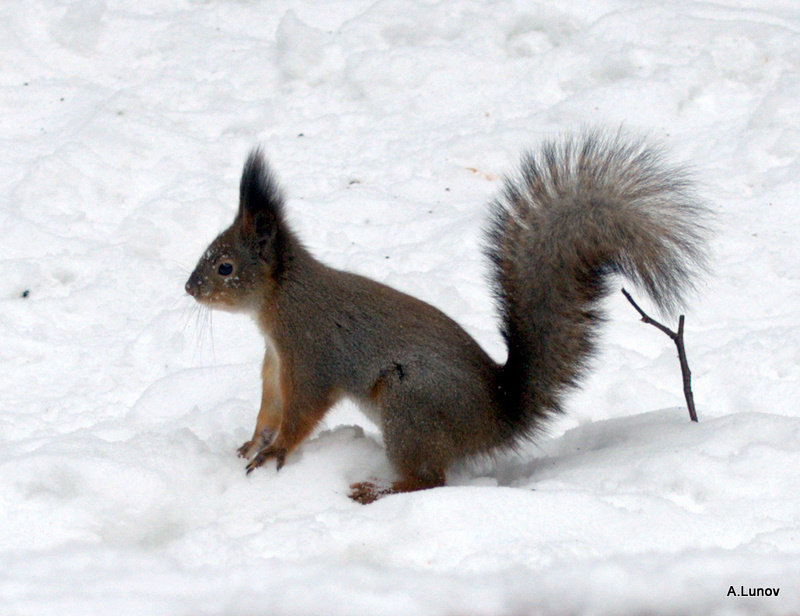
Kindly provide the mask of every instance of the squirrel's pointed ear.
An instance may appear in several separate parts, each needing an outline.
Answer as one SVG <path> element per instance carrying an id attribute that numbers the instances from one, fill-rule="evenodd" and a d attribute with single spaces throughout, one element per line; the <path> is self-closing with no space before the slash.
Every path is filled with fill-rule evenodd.
<path id="1" fill-rule="evenodd" d="M 281 262 L 286 231 L 283 226 L 283 199 L 282 192 L 259 149 L 255 149 L 250 154 L 245 164 L 240 186 L 240 201 L 239 216 L 241 220 L 241 232 L 243 237 L 254 245 L 259 257 L 264 261 L 274 265 Z"/>
<path id="2" fill-rule="evenodd" d="M 242 220 L 242 229 L 245 234 L 259 236 L 273 233 L 280 223 L 283 207 L 283 198 L 279 185 L 270 170 L 260 150 L 256 149 L 250 153 L 244 167 L 240 185 L 240 200 L 239 215 Z"/>

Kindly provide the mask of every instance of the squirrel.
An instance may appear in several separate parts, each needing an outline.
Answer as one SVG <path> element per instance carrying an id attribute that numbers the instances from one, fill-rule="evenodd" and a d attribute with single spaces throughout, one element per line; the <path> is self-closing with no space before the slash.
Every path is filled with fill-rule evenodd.
<path id="1" fill-rule="evenodd" d="M 278 470 L 336 402 L 345 397 L 352 399 L 381 427 L 387 456 L 399 478 L 386 487 L 367 481 L 351 485 L 350 498 L 364 505 L 389 494 L 444 486 L 446 470 L 455 462 L 511 448 L 539 435 L 546 419 L 562 411 L 564 396 L 587 373 L 603 318 L 600 301 L 609 294 L 612 275 L 621 274 L 647 293 L 662 313 L 672 313 L 694 288 L 698 275 L 707 269 L 708 206 L 695 196 L 687 169 L 666 163 L 661 148 L 621 132 L 607 135 L 595 130 L 545 143 L 538 153 L 524 153 L 519 174 L 506 178 L 501 194 L 490 203 L 485 248 L 508 358 L 498 365 L 460 325 L 430 304 L 360 275 L 331 268 L 313 257 L 286 222 L 283 192 L 258 147 L 246 159 L 241 180 L 238 212 L 231 226 L 212 241 L 185 285 L 187 293 L 206 307 L 251 313 L 266 340 L 261 403 L 252 438 L 238 449 L 239 456 L 249 459 L 247 474 L 274 458 Z"/>

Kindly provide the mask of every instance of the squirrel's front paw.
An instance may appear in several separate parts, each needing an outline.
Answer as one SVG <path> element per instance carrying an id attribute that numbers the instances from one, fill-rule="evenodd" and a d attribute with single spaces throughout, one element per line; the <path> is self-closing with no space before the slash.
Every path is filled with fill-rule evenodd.
<path id="1" fill-rule="evenodd" d="M 254 458 L 246 465 L 246 473 L 249 474 L 256 468 L 262 466 L 265 462 L 271 458 L 276 458 L 277 470 L 280 470 L 284 465 L 286 456 L 288 452 L 285 448 L 278 448 L 268 447 L 258 452 Z"/>
<path id="2" fill-rule="evenodd" d="M 252 455 L 252 451 L 255 447 L 255 444 L 253 440 L 248 440 L 250 441 L 245 442 L 242 446 L 238 448 L 237 452 L 239 457 L 249 459 Z"/>
<path id="3" fill-rule="evenodd" d="M 252 458 L 255 452 L 260 449 L 262 450 L 267 448 L 274 442 L 278 435 L 277 431 L 269 429 L 263 429 L 256 432 L 251 440 L 244 443 L 238 450 L 238 456 L 244 458 L 248 459 Z"/>

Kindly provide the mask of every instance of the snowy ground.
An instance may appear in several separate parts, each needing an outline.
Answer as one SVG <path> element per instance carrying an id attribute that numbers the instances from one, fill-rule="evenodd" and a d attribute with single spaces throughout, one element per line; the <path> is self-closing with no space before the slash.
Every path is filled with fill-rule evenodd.
<path id="1" fill-rule="evenodd" d="M 496 1 L 350 0 L 329 1 L 47 0 L 0 3 L 0 490 L 0 614 L 277 615 L 788 614 L 800 612 L 800 218 L 800 11 L 795 0 L 531 2 Z M 210 239 L 233 218 L 240 165 L 252 144 L 263 144 L 290 195 L 291 218 L 312 251 L 330 264 L 364 273 L 425 299 L 459 320 L 499 361 L 503 353 L 478 247 L 486 202 L 523 148 L 584 125 L 621 123 L 665 141 L 678 160 L 694 161 L 705 194 L 720 214 L 713 275 L 687 314 L 687 343 L 701 422 L 688 423 L 673 346 L 661 333 L 642 324 L 621 296 L 609 301 L 610 322 L 596 371 L 540 445 L 518 455 L 453 470 L 447 488 L 388 498 L 365 508 L 346 498 L 350 481 L 391 477 L 377 429 L 351 407 L 342 405 L 278 475 L 269 467 L 246 477 L 234 449 L 250 436 L 258 403 L 261 342 L 254 325 L 240 316 L 199 314 L 182 291 L 185 276 Z M 732 588 L 780 588 L 778 597 L 729 597 Z"/>

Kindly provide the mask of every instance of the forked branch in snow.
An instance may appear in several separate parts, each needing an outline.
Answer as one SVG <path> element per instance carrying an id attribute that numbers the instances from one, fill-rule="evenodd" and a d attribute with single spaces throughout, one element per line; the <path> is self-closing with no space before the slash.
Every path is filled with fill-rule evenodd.
<path id="1" fill-rule="evenodd" d="M 691 421 L 697 422 L 698 420 L 695 408 L 692 390 L 691 389 L 691 372 L 689 368 L 684 345 L 684 315 L 680 315 L 677 332 L 673 331 L 664 325 L 653 319 L 642 310 L 627 291 L 623 288 L 622 293 L 641 316 L 644 323 L 652 325 L 670 337 L 676 345 L 682 374 L 684 393 Z"/>

